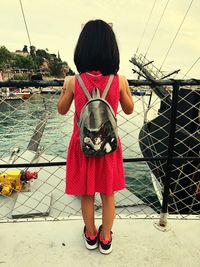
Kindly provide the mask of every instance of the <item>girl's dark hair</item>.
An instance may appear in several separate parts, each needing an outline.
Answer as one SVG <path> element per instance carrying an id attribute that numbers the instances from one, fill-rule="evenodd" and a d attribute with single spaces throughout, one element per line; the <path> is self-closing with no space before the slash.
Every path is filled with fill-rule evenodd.
<path id="1" fill-rule="evenodd" d="M 119 69 L 119 51 L 115 35 L 110 25 L 105 22 L 101 20 L 94 20 L 86 23 L 80 34 L 75 50 L 74 55 L 74 62 L 76 66 L 79 73 L 90 71 L 101 71 L 102 75 L 116 74 Z"/>

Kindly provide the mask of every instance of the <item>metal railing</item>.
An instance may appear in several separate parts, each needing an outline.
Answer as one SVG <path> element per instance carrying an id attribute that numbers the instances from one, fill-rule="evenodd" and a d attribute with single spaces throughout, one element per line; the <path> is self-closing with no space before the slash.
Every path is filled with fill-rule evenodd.
<path id="1" fill-rule="evenodd" d="M 190 79 L 186 80 L 176 79 L 169 79 L 167 80 L 128 80 L 130 86 L 138 87 L 141 86 L 148 86 L 152 88 L 158 95 L 162 100 L 166 98 L 166 91 L 161 90 L 158 92 L 156 92 L 159 86 L 168 86 L 172 87 L 172 91 L 170 119 L 170 128 L 168 142 L 168 150 L 166 156 L 149 157 L 137 158 L 124 158 L 124 162 L 166 162 L 166 169 L 164 183 L 163 201 L 162 202 L 161 215 L 159 225 L 165 227 L 167 222 L 168 209 L 170 190 L 171 180 L 171 176 L 173 168 L 173 161 L 181 162 L 186 161 L 191 161 L 200 162 L 200 157 L 196 156 L 178 157 L 174 155 L 174 150 L 176 129 L 176 125 L 178 104 L 179 91 L 181 86 L 196 86 L 200 85 L 200 79 Z M 0 81 L 0 91 L 2 87 L 14 87 L 18 88 L 29 87 L 47 87 L 62 86 L 63 80 L 38 81 L 32 80 L 30 81 Z M 0 164 L 0 168 L 27 167 L 34 167 L 63 166 L 67 163 L 64 160 L 59 162 L 51 162 L 24 164 Z"/>

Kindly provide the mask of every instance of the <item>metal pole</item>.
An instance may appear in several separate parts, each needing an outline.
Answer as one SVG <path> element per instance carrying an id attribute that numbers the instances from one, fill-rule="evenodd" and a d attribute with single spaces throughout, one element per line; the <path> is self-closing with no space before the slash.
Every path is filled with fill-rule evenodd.
<path id="1" fill-rule="evenodd" d="M 168 154 L 166 166 L 166 172 L 164 186 L 163 200 L 159 225 L 165 227 L 167 223 L 167 220 L 168 206 L 170 189 L 171 177 L 173 159 L 174 145 L 176 127 L 177 109 L 179 90 L 179 85 L 180 84 L 176 83 L 173 85 L 172 102 L 171 110 L 170 125 L 169 137 L 168 150 Z"/>
<path id="2" fill-rule="evenodd" d="M 172 86 L 177 83 L 181 86 L 185 86 L 200 85 L 200 79 L 190 79 L 186 80 L 174 79 L 169 79 L 167 80 L 128 80 L 129 86 L 150 86 L 154 89 L 155 85 L 158 86 L 164 86 L 169 85 L 167 86 Z M 64 81 L 65 80 L 59 80 L 55 79 L 53 80 L 20 80 L 22 81 L 16 80 L 8 80 L 0 81 L 0 88 L 3 87 L 18 87 L 16 88 L 25 87 L 39 87 L 58 86 L 62 86 Z"/>

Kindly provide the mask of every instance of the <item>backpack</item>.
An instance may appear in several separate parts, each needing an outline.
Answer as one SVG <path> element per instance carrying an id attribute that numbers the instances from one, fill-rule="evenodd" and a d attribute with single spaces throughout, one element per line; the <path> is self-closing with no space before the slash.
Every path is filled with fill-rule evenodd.
<path id="1" fill-rule="evenodd" d="M 90 95 L 80 75 L 75 75 L 80 85 L 88 100 L 82 109 L 80 115 L 79 119 L 77 119 L 78 126 L 80 130 L 80 142 L 81 148 L 85 156 L 102 156 L 106 154 L 110 153 L 116 150 L 118 144 L 117 121 L 113 110 L 110 105 L 105 99 L 113 79 L 114 75 L 110 76 L 107 84 L 101 96 L 100 95 L 99 89 L 95 87 L 92 92 L 92 95 Z"/>

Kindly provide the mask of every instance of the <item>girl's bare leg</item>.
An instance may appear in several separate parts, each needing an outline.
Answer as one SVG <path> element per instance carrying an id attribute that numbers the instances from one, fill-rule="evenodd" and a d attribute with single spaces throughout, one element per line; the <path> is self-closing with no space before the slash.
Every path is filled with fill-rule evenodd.
<path id="1" fill-rule="evenodd" d="M 89 235 L 95 235 L 96 233 L 96 228 L 94 218 L 94 196 L 85 195 L 81 197 L 81 206 L 83 219 L 86 226 L 87 231 Z"/>
<path id="2" fill-rule="evenodd" d="M 102 203 L 103 214 L 102 215 L 102 238 L 105 240 L 110 240 L 110 232 L 112 228 L 115 216 L 115 201 L 114 192 L 111 196 L 107 196 L 103 194 L 99 194 L 101 195 Z"/>

